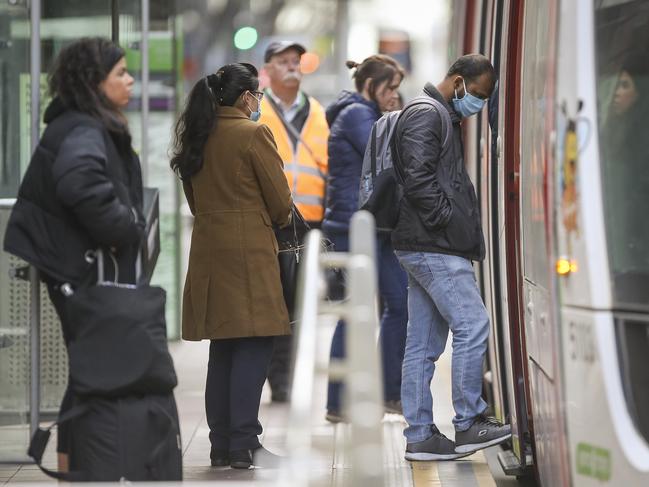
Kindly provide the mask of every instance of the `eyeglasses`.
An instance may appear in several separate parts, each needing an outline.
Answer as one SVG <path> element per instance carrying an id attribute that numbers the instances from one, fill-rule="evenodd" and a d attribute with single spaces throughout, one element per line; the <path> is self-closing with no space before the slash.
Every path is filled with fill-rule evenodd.
<path id="1" fill-rule="evenodd" d="M 263 91 L 256 91 L 250 90 L 249 92 L 256 98 L 260 101 L 263 99 L 264 93 Z"/>

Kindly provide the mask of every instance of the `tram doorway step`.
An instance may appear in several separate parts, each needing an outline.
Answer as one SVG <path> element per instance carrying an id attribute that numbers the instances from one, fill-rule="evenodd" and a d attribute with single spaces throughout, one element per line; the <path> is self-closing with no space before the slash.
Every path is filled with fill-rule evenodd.
<path id="1" fill-rule="evenodd" d="M 501 467 L 506 475 L 520 477 L 532 474 L 532 470 L 531 465 L 532 459 L 528 457 L 526 464 L 522 464 L 521 460 L 516 456 L 512 450 L 503 450 L 497 453 L 497 457 Z"/>

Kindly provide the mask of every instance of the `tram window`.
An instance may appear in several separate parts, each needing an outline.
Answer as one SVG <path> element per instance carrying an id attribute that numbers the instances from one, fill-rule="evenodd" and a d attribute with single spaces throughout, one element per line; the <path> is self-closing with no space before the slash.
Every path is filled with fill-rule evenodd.
<path id="1" fill-rule="evenodd" d="M 618 318 L 616 321 L 618 350 L 620 358 L 620 371 L 626 399 L 629 410 L 637 428 L 647 441 L 649 441 L 649 387 L 649 358 L 647 354 L 649 347 L 649 322 L 645 322 L 629 319 Z"/>
<path id="2" fill-rule="evenodd" d="M 597 82 L 600 154 L 608 253 L 613 291 L 614 307 L 618 309 L 649 310 L 649 156 L 649 59 L 646 54 L 649 48 L 649 2 L 639 1 L 602 0 L 595 2 Z"/>

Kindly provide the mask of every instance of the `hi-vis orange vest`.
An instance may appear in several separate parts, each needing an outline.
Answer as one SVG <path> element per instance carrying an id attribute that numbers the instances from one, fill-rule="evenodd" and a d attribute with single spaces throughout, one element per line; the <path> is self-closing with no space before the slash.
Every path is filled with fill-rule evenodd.
<path id="1" fill-rule="evenodd" d="M 265 96 L 260 107 L 262 112 L 259 122 L 267 125 L 273 133 L 281 157 L 284 163 L 284 171 L 287 178 L 294 202 L 306 221 L 319 222 L 323 219 L 324 211 L 324 199 L 328 166 L 327 141 L 329 134 L 329 130 L 323 107 L 313 98 L 309 97 L 310 108 L 300 136 L 304 143 L 298 140 L 294 148 L 288 133 L 281 120 Z"/>

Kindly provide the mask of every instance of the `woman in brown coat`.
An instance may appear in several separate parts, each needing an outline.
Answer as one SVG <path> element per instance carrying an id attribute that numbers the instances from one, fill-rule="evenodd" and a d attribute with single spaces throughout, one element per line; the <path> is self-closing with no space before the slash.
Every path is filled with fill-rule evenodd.
<path id="1" fill-rule="evenodd" d="M 270 454 L 261 447 L 257 436 L 262 432 L 258 417 L 260 398 L 273 346 L 273 337 L 290 333 L 289 321 L 281 286 L 277 256 L 278 248 L 272 225 L 284 226 L 289 222 L 292 202 L 282 163 L 270 130 L 264 125 L 257 124 L 262 94 L 258 89 L 258 72 L 251 64 L 236 63 L 224 66 L 216 73 L 199 80 L 190 93 L 185 109 L 177 124 L 172 168 L 180 175 L 190 209 L 195 217 L 183 301 L 182 334 L 185 340 L 211 339 L 206 388 L 206 411 L 210 432 L 212 466 L 247 468 L 259 458 Z"/>

